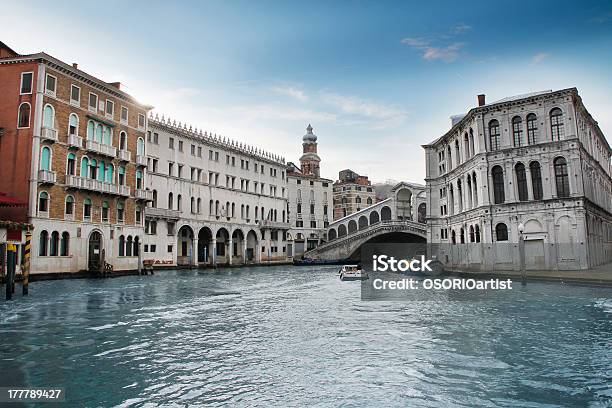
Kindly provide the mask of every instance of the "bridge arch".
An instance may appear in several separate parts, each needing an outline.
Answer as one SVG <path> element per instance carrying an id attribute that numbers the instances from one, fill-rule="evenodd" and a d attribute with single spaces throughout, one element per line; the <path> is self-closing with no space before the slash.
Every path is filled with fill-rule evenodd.
<path id="1" fill-rule="evenodd" d="M 348 232 L 349 234 L 353 233 L 357 231 L 357 222 L 354 220 L 350 220 L 348 224 Z"/>
<path id="2" fill-rule="evenodd" d="M 343 237 L 347 235 L 347 229 L 345 225 L 344 224 L 340 224 L 338 228 L 338 238 Z"/>
<path id="3" fill-rule="evenodd" d="M 391 210 L 388 206 L 384 206 L 381 210 L 381 220 L 384 221 L 389 221 L 392 219 L 392 215 Z"/>
<path id="4" fill-rule="evenodd" d="M 359 219 L 359 230 L 362 230 L 368 227 L 368 219 L 365 215 L 361 215 Z"/>
<path id="5" fill-rule="evenodd" d="M 378 223 L 381 220 L 377 211 L 372 211 L 369 216 L 370 220 L 370 225 Z"/>
<path id="6" fill-rule="evenodd" d="M 331 228 L 328 233 L 328 240 L 331 241 L 337 238 L 337 234 L 336 229 L 332 228 Z"/>

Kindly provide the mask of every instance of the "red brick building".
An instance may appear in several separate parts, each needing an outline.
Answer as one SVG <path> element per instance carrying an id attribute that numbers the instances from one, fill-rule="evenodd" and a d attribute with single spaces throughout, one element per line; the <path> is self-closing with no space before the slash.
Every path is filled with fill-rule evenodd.
<path id="1" fill-rule="evenodd" d="M 76 64 L 67 64 L 45 53 L 21 55 L 0 42 L 0 189 L 10 197 L 27 202 L 28 207 L 0 209 L 0 218 L 34 224 L 32 273 L 76 272 L 97 267 L 103 252 L 116 269 L 136 269 L 138 265 L 138 244 L 143 235 L 144 209 L 147 201 L 152 199 L 152 192 L 145 190 L 146 164 L 145 137 L 149 107 L 140 103 L 120 89 L 119 83 L 107 83 L 80 70 Z"/>

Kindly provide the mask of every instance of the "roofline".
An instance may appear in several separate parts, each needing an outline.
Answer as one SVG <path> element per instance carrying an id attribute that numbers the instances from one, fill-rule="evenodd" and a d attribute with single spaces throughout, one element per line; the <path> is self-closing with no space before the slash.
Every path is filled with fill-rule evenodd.
<path id="1" fill-rule="evenodd" d="M 148 111 L 152 110 L 154 106 L 140 103 L 131 95 L 106 82 L 87 73 L 50 55 L 43 52 L 33 54 L 16 56 L 14 57 L 0 58 L 0 65 L 5 65 L 24 62 L 40 62 L 45 63 L 55 68 L 58 68 L 78 77 L 85 82 L 96 85 L 98 88 L 102 88 L 106 92 L 128 101 L 143 108 Z"/>
<path id="2" fill-rule="evenodd" d="M 0 41 L 0 47 L 5 48 L 9 51 L 17 55 L 19 55 L 20 54 L 13 49 L 4 43 L 5 42 Z"/>

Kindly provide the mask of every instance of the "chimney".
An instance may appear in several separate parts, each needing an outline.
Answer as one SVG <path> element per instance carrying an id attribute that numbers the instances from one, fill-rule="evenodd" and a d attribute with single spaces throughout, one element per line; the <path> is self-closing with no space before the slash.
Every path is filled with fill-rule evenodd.
<path id="1" fill-rule="evenodd" d="M 77 63 L 73 63 L 72 66 L 73 68 L 78 69 L 78 64 Z"/>
<path id="2" fill-rule="evenodd" d="M 110 85 L 117 88 L 118 89 L 120 89 L 120 84 L 121 86 L 120 82 L 113 82 L 108 84 Z"/>
<path id="3" fill-rule="evenodd" d="M 476 97 L 478 97 L 478 106 L 484 106 L 485 104 L 485 94 L 480 94 Z"/>

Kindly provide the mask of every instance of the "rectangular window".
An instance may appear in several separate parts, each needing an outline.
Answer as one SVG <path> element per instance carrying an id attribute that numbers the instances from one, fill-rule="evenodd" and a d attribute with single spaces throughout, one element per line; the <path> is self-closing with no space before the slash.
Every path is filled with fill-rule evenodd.
<path id="1" fill-rule="evenodd" d="M 145 125 L 145 115 L 141 114 L 139 114 L 138 117 L 138 126 L 140 129 L 144 129 Z"/>
<path id="2" fill-rule="evenodd" d="M 202 157 L 202 148 L 200 147 L 198 147 L 197 154 L 198 157 Z"/>
<path id="3" fill-rule="evenodd" d="M 73 104 L 80 105 L 80 89 L 79 87 L 75 85 L 71 85 L 71 93 L 70 102 Z"/>
<path id="4" fill-rule="evenodd" d="M 155 144 L 159 144 L 159 134 L 155 132 L 153 134 L 153 143 Z"/>
<path id="5" fill-rule="evenodd" d="M 54 96 L 55 96 L 56 92 L 57 78 L 49 74 L 47 74 L 46 79 L 45 88 L 45 92 Z"/>
<path id="6" fill-rule="evenodd" d="M 170 137 L 169 140 L 169 147 L 170 149 L 174 149 L 174 138 Z"/>
<path id="7" fill-rule="evenodd" d="M 192 144 L 191 147 L 191 155 L 194 156 L 195 156 L 195 148 L 196 146 Z"/>
<path id="8" fill-rule="evenodd" d="M 128 108 L 124 106 L 122 106 L 121 109 L 121 113 L 120 118 L 121 122 L 123 122 L 127 124 L 128 120 Z"/>
<path id="9" fill-rule="evenodd" d="M 89 110 L 95 112 L 97 112 L 98 100 L 98 96 L 94 93 L 89 92 Z"/>
<path id="10" fill-rule="evenodd" d="M 31 94 L 32 92 L 32 88 L 33 74 L 32 72 L 28 72 L 26 73 L 22 73 L 21 75 L 21 79 L 20 94 Z"/>
<path id="11" fill-rule="evenodd" d="M 183 152 L 183 141 L 179 141 L 178 144 L 178 150 L 181 152 Z"/>
<path id="12" fill-rule="evenodd" d="M 112 117 L 114 113 L 114 102 L 110 100 L 106 100 L 106 116 L 108 116 Z"/>

